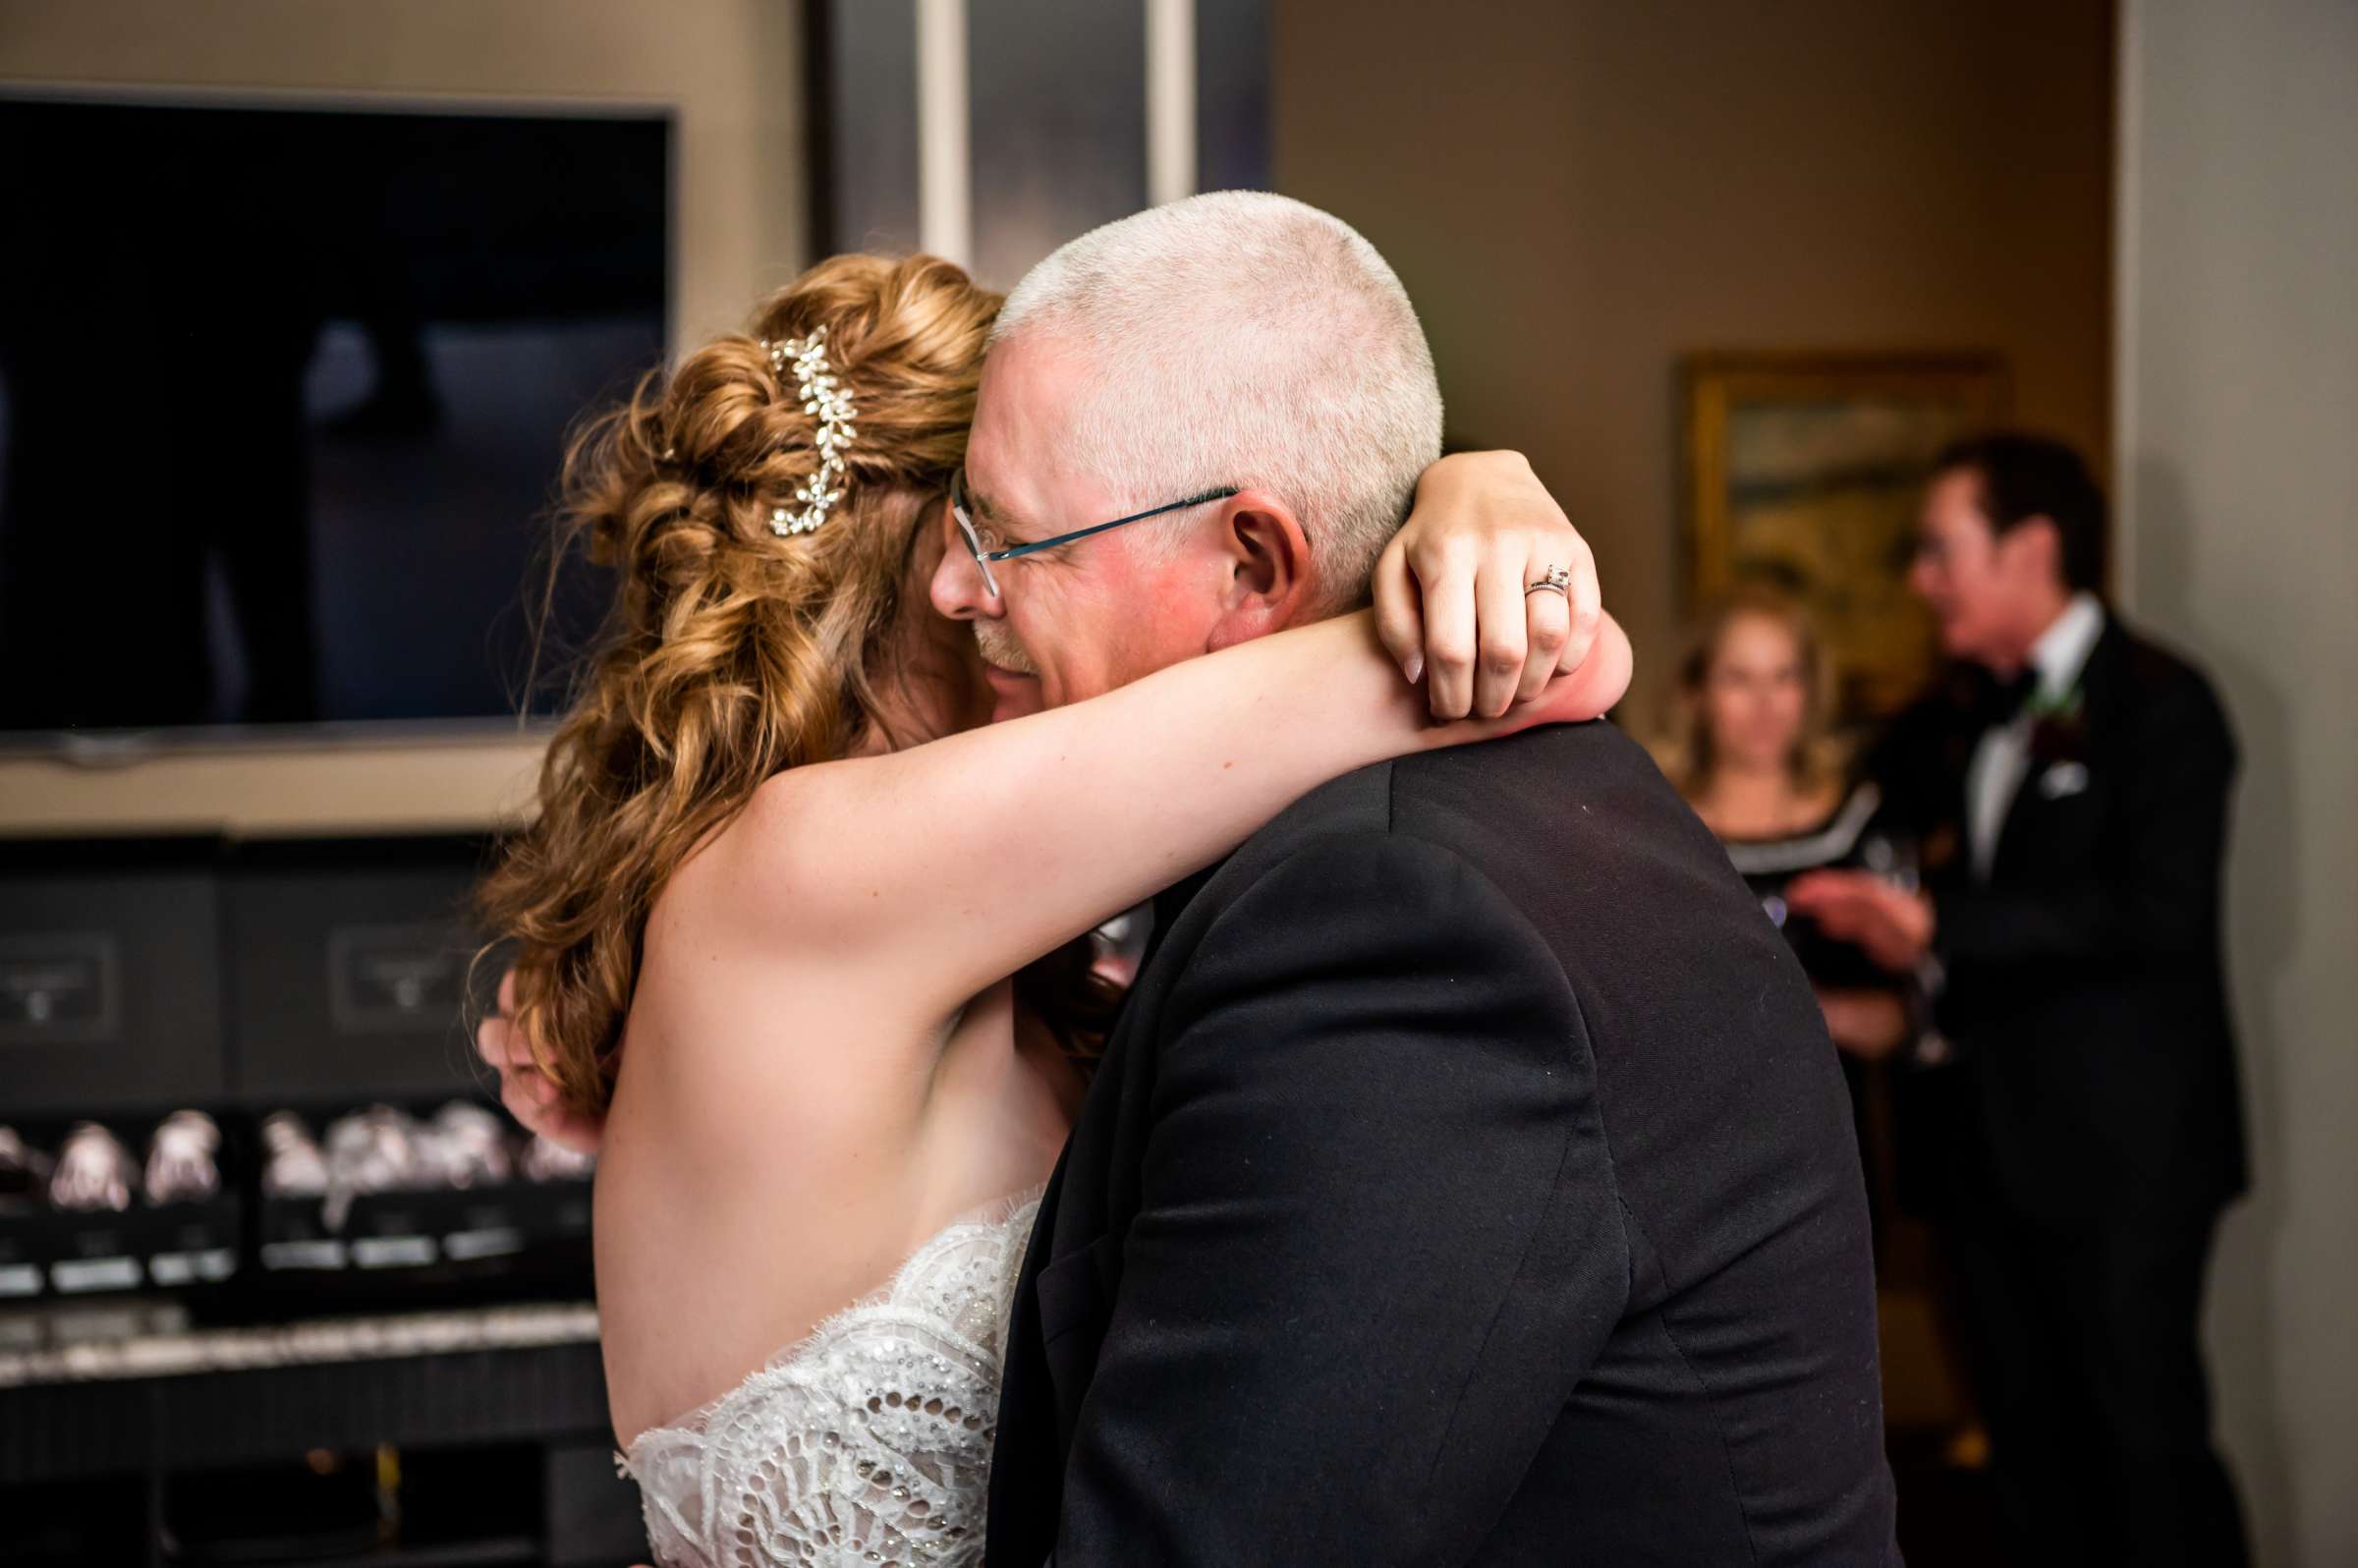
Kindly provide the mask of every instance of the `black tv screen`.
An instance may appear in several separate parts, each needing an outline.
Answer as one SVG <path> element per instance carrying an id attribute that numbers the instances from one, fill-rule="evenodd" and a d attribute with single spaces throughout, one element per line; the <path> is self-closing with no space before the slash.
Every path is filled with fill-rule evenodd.
<path id="1" fill-rule="evenodd" d="M 0 256 L 0 733 L 47 733 L 469 718 L 516 713 L 531 657 L 551 503 L 569 426 L 661 361 L 668 303 L 670 125 L 665 115 L 423 112 L 0 98 L 0 203 L 10 237 Z M 555 644 L 576 640 L 593 619 L 594 585 L 577 568 L 558 581 Z"/>

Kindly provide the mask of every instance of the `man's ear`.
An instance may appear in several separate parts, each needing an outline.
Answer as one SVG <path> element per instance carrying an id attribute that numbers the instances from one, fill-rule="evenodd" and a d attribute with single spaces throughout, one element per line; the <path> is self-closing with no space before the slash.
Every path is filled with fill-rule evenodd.
<path id="1" fill-rule="evenodd" d="M 1245 642 L 1290 626 L 1310 603 L 1313 581 L 1310 548 L 1305 531 L 1290 507 L 1265 492 L 1248 489 L 1221 503 L 1217 524 L 1207 532 L 1222 577 L 1220 610 L 1207 642 L 1207 651 Z"/>

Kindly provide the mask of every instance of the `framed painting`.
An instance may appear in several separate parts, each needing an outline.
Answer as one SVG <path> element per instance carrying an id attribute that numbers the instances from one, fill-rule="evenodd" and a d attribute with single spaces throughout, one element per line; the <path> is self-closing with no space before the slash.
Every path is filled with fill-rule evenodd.
<path id="1" fill-rule="evenodd" d="M 1938 658 L 1932 620 L 1906 588 L 1920 492 L 1934 458 L 1947 442 L 2001 421 L 2009 398 L 2005 366 L 1994 355 L 1706 355 L 1685 361 L 1681 377 L 1690 610 L 1701 610 L 1742 583 L 1768 582 L 1795 595 L 1812 613 L 1838 677 L 1841 720 L 1888 716 L 1921 689 Z"/>

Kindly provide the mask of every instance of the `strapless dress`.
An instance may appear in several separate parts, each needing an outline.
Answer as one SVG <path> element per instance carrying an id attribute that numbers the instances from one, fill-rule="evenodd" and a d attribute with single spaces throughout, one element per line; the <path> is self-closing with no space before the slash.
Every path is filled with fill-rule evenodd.
<path id="1" fill-rule="evenodd" d="M 1008 1310 L 1040 1195 L 1035 1188 L 954 1221 L 918 1250 L 882 1288 L 839 1313 L 722 1396 L 678 1421 L 641 1433 L 618 1463 L 640 1484 L 650 1544 L 662 1568 L 771 1568 L 980 1563 Z"/>

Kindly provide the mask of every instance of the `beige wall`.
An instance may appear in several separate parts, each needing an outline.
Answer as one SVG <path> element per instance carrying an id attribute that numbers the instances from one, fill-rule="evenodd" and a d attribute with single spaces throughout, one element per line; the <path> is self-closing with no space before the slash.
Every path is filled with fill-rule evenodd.
<path id="1" fill-rule="evenodd" d="M 2229 869 L 2229 941 L 2254 1150 L 2255 1191 L 2225 1223 L 2213 1281 L 2210 1331 L 2222 1430 L 2265 1564 L 2335 1568 L 2358 1561 L 2358 8 L 2340 0 L 2268 0 L 2227 8 L 2203 0 L 2134 0 L 2124 9 L 2119 406 L 2127 552 L 2122 574 L 2136 613 L 2213 671 L 2238 729 L 2244 756 Z"/>
<path id="2" fill-rule="evenodd" d="M 1272 0 L 1270 88 L 1275 185 L 1353 221 L 1393 260 L 1421 308 L 1439 363 L 1453 439 L 1523 447 L 1598 548 L 1607 595 L 1641 651 L 1635 717 L 1657 713 L 1684 611 L 1677 536 L 1673 363 L 1684 352 L 1730 349 L 1996 349 L 2012 363 L 2018 415 L 2103 454 L 2107 438 L 2111 28 L 2108 5 L 2033 0 L 1961 5 L 1884 0 L 1700 0 L 1658 6 L 1616 0 L 1493 0 L 1436 8 L 1420 0 Z"/>
<path id="3" fill-rule="evenodd" d="M 0 81 L 491 100 L 567 100 L 670 106 L 676 114 L 675 342 L 736 326 L 758 294 L 792 276 L 806 258 L 800 3 L 784 0 L 0 0 Z M 0 760 L 0 831 L 225 823 L 258 830 L 477 825 L 518 799 L 538 748 L 526 740 L 178 756 L 89 769 L 48 761 Z"/>

